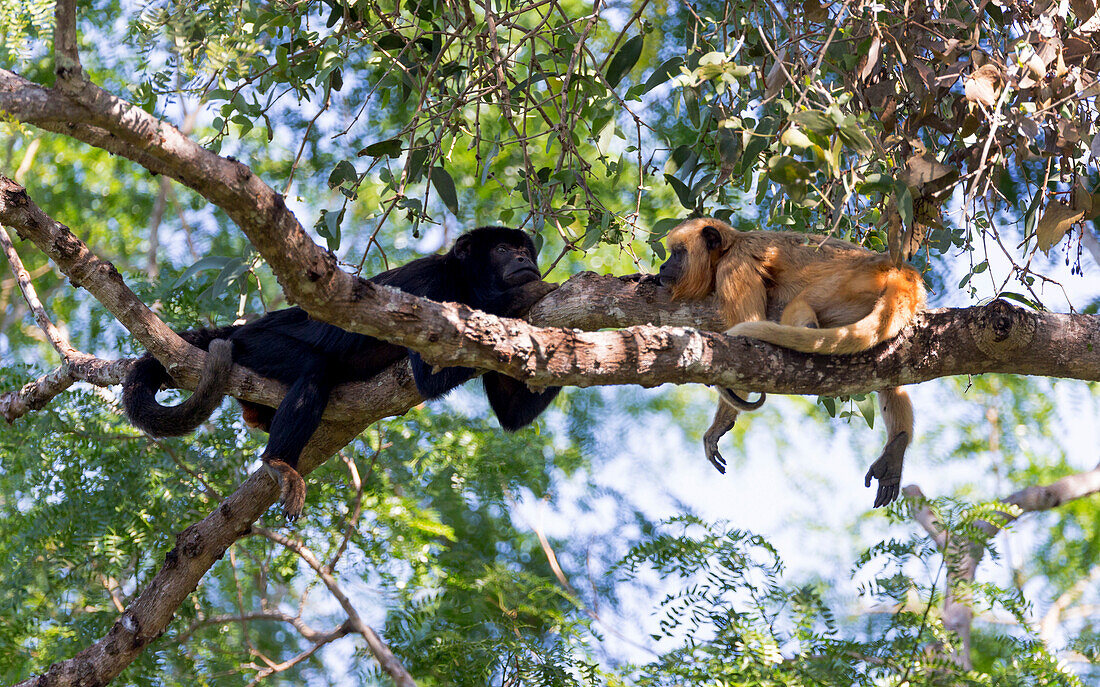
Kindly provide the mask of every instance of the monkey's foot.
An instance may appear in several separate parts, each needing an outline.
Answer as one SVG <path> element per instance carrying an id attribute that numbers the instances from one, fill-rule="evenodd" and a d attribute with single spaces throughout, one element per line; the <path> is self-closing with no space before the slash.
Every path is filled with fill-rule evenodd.
<path id="1" fill-rule="evenodd" d="M 709 431 L 704 435 L 704 448 L 706 456 L 709 462 L 717 469 L 719 473 L 724 474 L 726 469 L 726 462 L 718 450 L 717 445 L 721 434 L 712 437 Z"/>
<path id="2" fill-rule="evenodd" d="M 294 468 L 282 460 L 264 458 L 264 465 L 270 475 L 280 487 L 280 499 L 284 515 L 292 524 L 299 518 L 303 510 L 306 493 L 305 481 Z"/>
<path id="3" fill-rule="evenodd" d="M 739 410 L 724 399 L 724 395 L 720 393 L 720 399 L 711 425 L 705 433 L 703 439 L 705 454 L 708 460 L 720 473 L 725 474 L 726 462 L 718 450 L 718 441 L 735 426 Z"/>
<path id="4" fill-rule="evenodd" d="M 895 500 L 900 492 L 900 484 L 904 459 L 904 453 L 910 440 L 907 432 L 899 432 L 888 442 L 879 458 L 872 464 L 865 476 L 865 486 L 870 487 L 872 478 L 880 480 L 873 508 L 878 508 L 887 505 Z"/>

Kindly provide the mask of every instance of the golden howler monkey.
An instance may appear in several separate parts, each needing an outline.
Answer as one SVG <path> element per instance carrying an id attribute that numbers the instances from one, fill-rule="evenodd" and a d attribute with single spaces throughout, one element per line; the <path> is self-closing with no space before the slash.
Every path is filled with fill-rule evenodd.
<path id="1" fill-rule="evenodd" d="M 435 370 L 416 353 L 402 347 L 314 320 L 298 307 L 272 312 L 255 321 L 242 325 L 185 331 L 179 335 L 193 345 L 208 352 L 201 383 L 195 393 L 178 406 L 161 406 L 154 397 L 159 388 L 175 386 L 163 365 L 148 353 L 136 362 L 123 384 L 123 407 L 134 425 L 156 436 L 177 436 L 190 432 L 208 418 L 223 398 L 228 370 L 234 362 L 287 385 L 288 390 L 277 409 L 239 399 L 245 423 L 271 433 L 262 459 L 279 481 L 284 512 L 291 521 L 300 515 L 305 500 L 305 484 L 297 470 L 300 453 L 319 424 L 331 390 L 340 383 L 365 380 L 408 355 L 418 392 L 428 400 L 439 397 L 475 376 L 474 368 L 452 367 Z M 501 316 L 519 316 L 555 287 L 540 280 L 534 243 L 524 231 L 500 227 L 482 227 L 463 234 L 446 254 L 425 257 L 372 277 L 370 281 L 434 300 L 457 302 Z M 551 402 L 561 387 L 533 391 L 521 382 L 490 370 L 481 376 L 490 406 L 505 430 L 514 431 L 532 422 Z"/>
<path id="2" fill-rule="evenodd" d="M 888 255 L 876 253 L 842 240 L 781 231 L 737 231 L 725 223 L 708 217 L 684 221 L 670 232 L 667 240 L 670 256 L 661 268 L 657 280 L 672 288 L 673 299 L 699 299 L 717 291 L 727 334 L 754 338 L 803 352 L 836 354 L 861 352 L 897 335 L 925 305 L 925 291 L 921 275 L 909 265 L 894 266 Z M 912 437 L 913 411 L 907 393 L 898 387 L 879 390 L 878 399 L 888 434 L 888 444 L 864 477 L 866 486 L 879 479 L 874 507 L 884 506 L 898 497 L 905 451 Z M 726 464 L 717 449 L 718 440 L 733 427 L 739 411 L 761 403 L 745 404 L 742 391 L 724 390 L 713 422 L 703 438 L 707 459 L 722 473 Z"/>

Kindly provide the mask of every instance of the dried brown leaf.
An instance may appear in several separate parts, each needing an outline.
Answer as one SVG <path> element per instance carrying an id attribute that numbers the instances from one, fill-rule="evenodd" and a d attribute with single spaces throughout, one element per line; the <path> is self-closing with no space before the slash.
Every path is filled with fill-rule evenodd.
<path id="1" fill-rule="evenodd" d="M 964 85 L 965 96 L 969 101 L 982 104 L 986 107 L 991 108 L 995 105 L 1001 89 L 1002 77 L 999 69 L 994 64 L 987 64 L 974 71 Z"/>
<path id="2" fill-rule="evenodd" d="M 919 59 L 914 59 L 910 63 L 927 89 L 932 90 L 936 83 L 936 73 L 932 68 Z"/>
<path id="3" fill-rule="evenodd" d="M 785 75 L 783 71 L 783 62 L 786 56 L 786 50 L 784 49 L 777 53 L 777 59 L 772 66 L 765 77 L 765 97 L 770 98 L 778 93 L 785 84 Z"/>
<path id="4" fill-rule="evenodd" d="M 1038 47 L 1037 52 L 1038 56 L 1043 60 L 1044 65 L 1048 66 L 1053 63 L 1061 51 L 1062 44 L 1058 37 L 1053 37 L 1046 40 Z"/>
<path id="5" fill-rule="evenodd" d="M 1089 20 L 1094 14 L 1096 10 L 1096 4 L 1094 0 L 1070 0 L 1070 5 L 1079 22 L 1083 23 Z"/>
<path id="6" fill-rule="evenodd" d="M 1041 58 L 1037 54 L 1033 53 L 1029 58 L 1025 64 L 1026 71 L 1019 80 L 1018 88 L 1025 89 L 1034 86 L 1037 82 L 1041 82 L 1046 77 L 1046 65 Z"/>
<path id="7" fill-rule="evenodd" d="M 1052 201 L 1047 207 L 1037 226 L 1036 233 L 1038 248 L 1046 253 L 1061 240 L 1074 224 L 1082 219 L 1085 213 L 1084 211 L 1071 208 L 1058 201 Z"/>
<path id="8" fill-rule="evenodd" d="M 1082 219 L 1085 220 L 1091 220 L 1100 214 L 1100 207 L 1097 207 L 1094 202 L 1093 194 L 1089 192 L 1081 182 L 1078 182 L 1073 189 L 1071 199 L 1071 207 L 1076 210 L 1080 210 L 1084 213 Z"/>
<path id="9" fill-rule="evenodd" d="M 941 48 L 933 51 L 935 56 L 944 63 L 951 63 L 956 61 L 957 51 L 961 48 L 965 48 L 959 39 L 952 38 L 945 41 Z"/>
<path id="10" fill-rule="evenodd" d="M 953 167 L 940 163 L 930 154 L 926 153 L 922 155 L 913 155 L 906 162 L 906 168 L 898 173 L 897 178 L 913 188 L 920 190 L 929 185 L 940 187 L 958 177 L 958 170 Z"/>
<path id="11" fill-rule="evenodd" d="M 1069 36 L 1065 42 L 1065 47 L 1061 53 L 1060 59 L 1064 61 L 1059 64 L 1059 69 L 1057 73 L 1061 75 L 1065 67 L 1065 63 L 1072 63 L 1081 61 L 1092 54 L 1092 47 L 1090 41 L 1074 36 Z M 1090 20 L 1089 24 L 1095 23 Z M 1092 31 L 1096 31 L 1095 27 Z"/>
<path id="12" fill-rule="evenodd" d="M 866 57 L 866 62 L 859 74 L 860 81 L 866 81 L 876 69 L 881 65 L 879 59 L 881 52 L 881 41 L 879 35 L 874 35 Z"/>
<path id="13" fill-rule="evenodd" d="M 827 7 L 821 0 L 806 0 L 804 3 L 804 15 L 809 21 L 816 22 L 823 22 L 829 18 Z"/>

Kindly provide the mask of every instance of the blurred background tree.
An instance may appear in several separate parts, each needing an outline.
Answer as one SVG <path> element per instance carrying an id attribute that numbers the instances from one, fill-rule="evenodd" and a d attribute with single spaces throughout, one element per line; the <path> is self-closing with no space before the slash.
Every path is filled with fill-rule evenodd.
<path id="1" fill-rule="evenodd" d="M 87 75 L 105 89 L 172 122 L 215 151 L 238 158 L 274 187 L 350 270 L 370 274 L 440 248 L 470 226 L 501 223 L 534 231 L 551 281 L 584 269 L 617 274 L 654 270 L 665 233 L 689 212 L 717 215 L 741 229 L 778 228 L 822 234 L 913 254 L 940 305 L 965 305 L 1000 295 L 1029 307 L 1093 312 L 1098 302 L 1095 218 L 1099 213 L 1096 6 L 1091 0 L 1066 3 L 688 2 L 461 1 L 89 2 L 79 6 L 79 49 Z M 357 613 L 379 630 L 418 685 L 723 684 L 1085 684 L 1096 679 L 1100 526 L 1094 497 L 1040 512 L 993 504 L 1024 489 L 1094 472 L 1100 438 L 1095 384 L 1007 377 L 930 382 L 915 391 L 919 427 L 906 478 L 938 497 L 870 514 L 871 496 L 855 486 L 879 439 L 862 399 L 777 400 L 737 426 L 733 473 L 716 481 L 698 445 L 713 398 L 702 388 L 569 389 L 534 429 L 503 436 L 478 395 L 467 391 L 373 426 L 313 478 L 308 517 L 292 534 L 258 526 L 205 577 L 170 627 L 119 679 L 125 684 L 388 684 L 347 619 Z M 122 422 L 114 390 L 83 386 L 0 433 L 0 590 L 0 679 L 12 683 L 43 671 L 106 633 L 182 531 L 242 481 L 263 445 L 225 409 L 194 437 L 155 441 Z M 6 119 L 0 126 L 0 173 L 18 180 L 50 215 L 72 227 L 176 328 L 218 323 L 285 304 L 269 269 L 222 212 L 189 190 L 98 149 Z M 50 312 L 77 348 L 107 359 L 135 353 L 123 328 L 87 293 L 74 289 L 27 243 L 17 248 Z M 0 3 L 0 65 L 44 86 L 54 84 L 51 2 Z M 0 278 L 0 391 L 9 391 L 58 364 L 10 277 Z M 975 577 L 960 569 L 960 542 L 990 547 Z M 960 625 L 949 611 L 960 597 L 977 616 Z M 924 522 L 952 533 L 953 547 L 928 537 Z"/>

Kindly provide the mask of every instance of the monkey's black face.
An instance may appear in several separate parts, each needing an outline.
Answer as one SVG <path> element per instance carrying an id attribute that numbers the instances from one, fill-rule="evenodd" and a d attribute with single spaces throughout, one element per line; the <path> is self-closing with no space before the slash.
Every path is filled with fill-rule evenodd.
<path id="1" fill-rule="evenodd" d="M 670 287 L 674 285 L 682 276 L 687 251 L 682 245 L 672 249 L 670 256 L 661 266 L 657 278 L 658 282 L 663 286 Z"/>
<path id="2" fill-rule="evenodd" d="M 490 266 L 494 274 L 507 286 L 511 287 L 518 286 L 541 278 L 533 256 L 529 253 L 526 247 L 503 243 L 499 243 L 490 252 Z"/>

